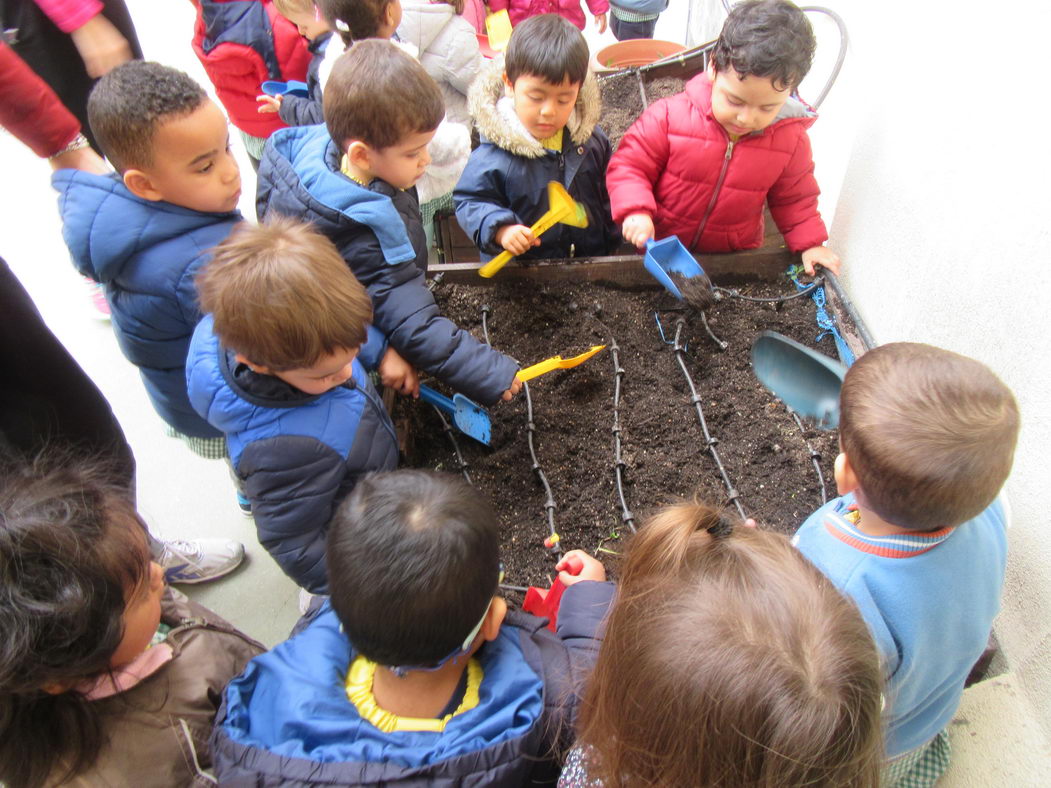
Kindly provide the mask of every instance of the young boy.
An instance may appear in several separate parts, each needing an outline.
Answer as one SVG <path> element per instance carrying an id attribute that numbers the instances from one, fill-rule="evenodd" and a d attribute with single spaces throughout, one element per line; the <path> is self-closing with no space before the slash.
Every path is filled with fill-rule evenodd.
<path id="1" fill-rule="evenodd" d="M 186 393 L 185 360 L 192 333 L 200 317 L 192 278 L 208 257 L 208 250 L 243 220 L 236 208 L 241 190 L 239 168 L 230 151 L 226 118 L 199 85 L 182 72 L 151 62 L 131 61 L 106 74 L 88 98 L 88 117 L 102 150 L 118 172 L 103 176 L 73 169 L 57 171 L 51 182 L 59 192 L 64 237 L 78 272 L 103 284 L 117 341 L 126 358 L 137 366 L 153 407 L 169 428 L 200 456 L 219 460 L 227 455 L 224 437 L 193 410 Z M 170 545 L 183 555 L 163 559 L 171 582 L 197 582 L 231 572 L 243 559 L 243 547 L 235 542 L 209 540 L 206 553 L 184 542 Z"/>
<path id="2" fill-rule="evenodd" d="M 522 385 L 516 378 L 518 364 L 442 317 L 425 282 L 427 249 L 414 186 L 429 162 L 427 147 L 444 113 L 439 89 L 418 63 L 389 41 L 371 39 L 359 42 L 339 59 L 323 92 L 326 127 L 300 127 L 277 132 L 268 146 L 259 172 L 258 215 L 280 214 L 309 220 L 330 239 L 373 300 L 375 325 L 406 360 L 483 405 L 512 397 Z"/>
<path id="3" fill-rule="evenodd" d="M 324 122 L 322 107 L 322 86 L 319 75 L 319 69 L 326 56 L 327 47 L 332 36 L 331 27 L 311 0 L 274 0 L 273 5 L 282 16 L 296 26 L 300 35 L 308 41 L 308 50 L 312 56 L 307 71 L 307 96 L 298 96 L 289 94 L 272 96 L 263 94 L 256 98 L 260 103 L 258 113 L 278 113 L 282 121 L 290 126 L 315 125 Z"/>
<path id="4" fill-rule="evenodd" d="M 1012 394 L 988 368 L 974 360 L 927 345 L 897 342 L 868 351 L 849 369 L 841 391 L 840 453 L 834 466 L 840 497 L 821 508 L 802 525 L 795 538 L 798 548 L 859 606 L 881 651 L 886 679 L 886 786 L 910 776 L 909 785 L 932 785 L 948 764 L 948 738 L 944 730 L 956 711 L 967 676 L 984 650 L 998 609 L 1006 556 L 1006 510 L 997 496 L 1011 468 L 1019 426 L 1018 410 Z"/>
<path id="5" fill-rule="evenodd" d="M 477 492 L 458 477 L 417 470 L 404 470 L 365 478 L 338 510 L 330 527 L 328 557 L 332 597 L 297 626 L 298 634 L 257 659 L 226 689 L 225 718 L 218 720 L 212 739 L 218 779 L 224 784 L 278 784 L 480 786 L 553 785 L 557 772 L 552 755 L 571 733 L 582 682 L 598 651 L 600 623 L 613 595 L 601 563 L 587 556 L 581 573 L 562 595 L 556 635 L 546 628 L 546 620 L 509 609 L 497 593 L 501 576 L 496 514 Z"/>
<path id="6" fill-rule="evenodd" d="M 304 224 L 278 218 L 266 227 L 242 226 L 215 249 L 213 259 L 197 278 L 201 307 L 208 313 L 195 331 L 186 365 L 190 400 L 204 418 L 227 435 L 231 462 L 250 500 L 260 541 L 290 578 L 311 593 L 326 593 L 324 547 L 327 524 L 337 504 L 367 471 L 394 469 L 399 452 L 394 428 L 361 363 L 378 370 L 386 383 L 406 391 L 416 386 L 413 372 L 368 324 L 373 314 L 368 296 L 327 239 Z"/>
<path id="7" fill-rule="evenodd" d="M 483 142 L 475 149 L 453 194 L 458 222 L 487 260 L 505 250 L 518 257 L 553 258 L 607 254 L 618 245 L 603 175 L 610 158 L 610 143 L 597 124 L 601 108 L 597 83 L 588 70 L 589 50 L 579 30 L 559 15 L 547 14 L 529 18 L 514 28 L 503 63 L 498 58 L 472 86 L 468 100 Z M 549 209 L 546 185 L 551 181 L 559 181 L 588 212 L 586 229 L 558 223 L 538 239 L 529 228 Z"/>
<path id="8" fill-rule="evenodd" d="M 690 80 L 682 93 L 652 104 L 627 131 L 611 161 L 606 178 L 615 222 L 622 224 L 623 237 L 641 250 L 648 239 L 675 235 L 694 252 L 720 252 L 756 248 L 764 242 L 763 204 L 767 205 L 791 252 L 800 253 L 806 273 L 813 275 L 815 264 L 839 271 L 839 257 L 823 246 L 829 235 L 817 210 L 818 193 L 807 130 L 817 115 L 792 94 L 809 71 L 815 47 L 813 31 L 803 12 L 787 0 L 746 0 L 731 10 L 713 51 L 709 71 Z"/>

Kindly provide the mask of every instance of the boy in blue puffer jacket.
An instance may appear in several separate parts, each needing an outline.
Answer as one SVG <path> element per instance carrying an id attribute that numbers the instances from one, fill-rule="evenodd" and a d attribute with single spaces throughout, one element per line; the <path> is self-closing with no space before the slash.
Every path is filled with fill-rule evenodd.
<path id="1" fill-rule="evenodd" d="M 373 313 L 369 298 L 328 239 L 302 223 L 279 218 L 261 227 L 242 226 L 215 249 L 213 259 L 196 278 L 202 307 L 207 314 L 195 331 L 187 362 L 187 384 L 191 402 L 204 419 L 226 434 L 233 467 L 251 503 L 259 540 L 292 580 L 311 593 L 328 593 L 323 553 L 327 526 L 336 506 L 366 472 L 395 468 L 399 450 L 393 425 L 362 365 L 377 369 L 384 383 L 407 394 L 418 391 L 415 373 L 369 324 Z"/>
<path id="2" fill-rule="evenodd" d="M 292 638 L 252 661 L 241 676 L 230 683 L 211 739 L 216 776 L 223 785 L 342 786 L 483 786 L 505 788 L 554 783 L 557 773 L 556 754 L 572 733 L 580 691 L 599 649 L 601 624 L 614 593 L 600 562 L 577 551 L 584 565 L 579 575 L 560 574 L 567 588 L 561 598 L 556 633 L 546 627 L 547 620 L 509 609 L 498 593 L 501 577 L 496 514 L 476 490 L 456 476 L 417 470 L 403 470 L 366 477 L 337 511 L 329 529 L 327 558 L 332 598 L 314 607 Z"/>
<path id="3" fill-rule="evenodd" d="M 419 64 L 390 41 L 370 39 L 358 42 L 338 59 L 324 90 L 324 113 L 327 127 L 310 126 L 281 130 L 270 137 L 260 169 L 257 211 L 261 218 L 279 214 L 312 222 L 333 243 L 372 299 L 376 326 L 407 361 L 469 397 L 487 405 L 502 399 L 508 400 L 521 388 L 516 361 L 483 343 L 442 316 L 425 281 L 427 250 L 415 186 L 430 160 L 426 149 L 444 115 L 441 92 Z"/>
<path id="4" fill-rule="evenodd" d="M 453 195 L 457 220 L 487 260 L 503 251 L 529 258 L 557 258 L 608 254 L 620 244 L 611 215 L 605 175 L 612 148 L 603 131 L 596 126 L 602 108 L 597 83 L 590 71 L 587 42 L 575 26 L 557 14 L 545 14 L 528 19 L 514 28 L 503 63 L 498 58 L 471 86 L 469 104 L 481 136 L 481 145 L 473 151 Z M 585 229 L 557 223 L 539 239 L 529 229 L 549 208 L 546 185 L 557 180 L 586 210 L 589 224 Z"/>

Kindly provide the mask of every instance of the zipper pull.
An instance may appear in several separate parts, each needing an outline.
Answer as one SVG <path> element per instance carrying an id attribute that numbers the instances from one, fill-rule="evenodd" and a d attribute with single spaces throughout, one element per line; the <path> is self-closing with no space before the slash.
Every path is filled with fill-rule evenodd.
<path id="1" fill-rule="evenodd" d="M 725 160 L 730 161 L 732 154 L 736 141 L 732 140 L 729 140 L 725 156 Z"/>

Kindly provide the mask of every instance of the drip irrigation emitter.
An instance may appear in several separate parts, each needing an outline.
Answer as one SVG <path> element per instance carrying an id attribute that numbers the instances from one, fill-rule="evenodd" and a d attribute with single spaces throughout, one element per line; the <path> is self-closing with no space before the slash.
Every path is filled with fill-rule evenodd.
<path id="1" fill-rule="evenodd" d="M 805 436 L 805 431 L 804 426 L 797 412 L 786 404 L 785 406 L 788 412 L 795 422 L 799 430 L 799 434 L 807 449 L 820 486 L 821 498 L 822 506 L 827 502 L 827 491 L 826 484 L 820 462 L 821 456 L 820 452 L 816 451 L 810 442 Z"/>
<path id="2" fill-rule="evenodd" d="M 634 533 L 636 532 L 635 519 L 627 505 L 624 490 L 624 471 L 626 464 L 623 458 L 620 419 L 620 399 L 622 387 L 622 381 L 625 371 L 619 361 L 619 347 L 615 339 L 611 337 L 611 351 L 615 375 L 613 402 L 613 422 L 612 431 L 614 438 L 614 463 L 616 486 L 620 504 L 622 522 Z"/>
<path id="3" fill-rule="evenodd" d="M 451 425 L 440 408 L 436 406 L 432 406 L 442 425 L 443 430 L 452 446 L 457 463 L 458 468 L 468 483 L 473 485 L 473 481 L 469 473 L 469 465 L 464 459 L 453 429 Z"/>
<path id="4" fill-rule="evenodd" d="M 662 341 L 672 346 L 679 366 L 690 390 L 690 401 L 693 406 L 706 443 L 706 447 L 714 462 L 728 493 L 728 501 L 732 502 L 742 519 L 746 519 L 746 513 L 740 502 L 740 495 L 731 482 L 716 447 L 719 440 L 712 436 L 708 428 L 701 403 L 701 399 L 685 361 L 687 347 L 681 340 L 682 331 L 686 323 L 685 318 L 681 316 L 676 319 L 674 341 L 668 341 L 658 315 L 657 325 Z"/>
<path id="5" fill-rule="evenodd" d="M 526 425 L 527 429 L 527 442 L 531 460 L 531 468 L 544 489 L 545 495 L 545 502 L 544 507 L 549 531 L 549 535 L 544 541 L 544 546 L 557 560 L 561 558 L 563 551 L 560 544 L 560 537 L 555 528 L 554 513 L 556 506 L 551 487 L 540 463 L 536 452 L 534 438 L 536 429 L 533 417 L 532 399 L 528 382 L 523 382 L 522 387 L 526 401 L 527 413 Z M 491 345 L 488 327 L 488 317 L 492 311 L 488 304 L 483 304 L 481 308 L 481 322 L 483 334 L 486 343 Z"/>

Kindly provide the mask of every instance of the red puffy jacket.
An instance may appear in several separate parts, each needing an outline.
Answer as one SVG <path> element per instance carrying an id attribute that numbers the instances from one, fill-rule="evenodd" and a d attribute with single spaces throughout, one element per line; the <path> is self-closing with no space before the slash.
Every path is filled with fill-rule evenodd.
<path id="1" fill-rule="evenodd" d="M 492 13 L 507 9 L 513 26 L 530 17 L 548 13 L 558 14 L 582 30 L 585 28 L 586 20 L 581 5 L 581 0 L 489 0 L 489 8 Z M 608 0 L 585 0 L 589 10 L 593 15 L 606 14 L 609 9 Z"/>
<path id="2" fill-rule="evenodd" d="M 247 134 L 266 139 L 273 131 L 287 126 L 276 113 L 259 114 L 256 98 L 261 92 L 261 83 L 268 80 L 288 81 L 292 80 L 305 81 L 311 57 L 306 39 L 299 34 L 296 26 L 277 12 L 271 0 L 260 0 L 250 3 L 225 0 L 194 0 L 197 15 L 192 45 L 232 123 Z"/>
<path id="3" fill-rule="evenodd" d="M 817 118 L 800 102 L 791 99 L 774 123 L 731 144 L 728 134 L 711 114 L 711 84 L 706 73 L 689 81 L 683 92 L 652 104 L 629 129 L 611 159 L 606 176 L 614 220 L 619 224 L 632 213 L 646 213 L 653 217 L 656 239 L 675 235 L 694 252 L 721 252 L 761 247 L 764 237 L 763 205 L 765 201 L 790 250 L 797 253 L 826 242 L 828 234 L 816 207 L 819 190 L 813 174 L 811 147 L 806 130 Z"/>

